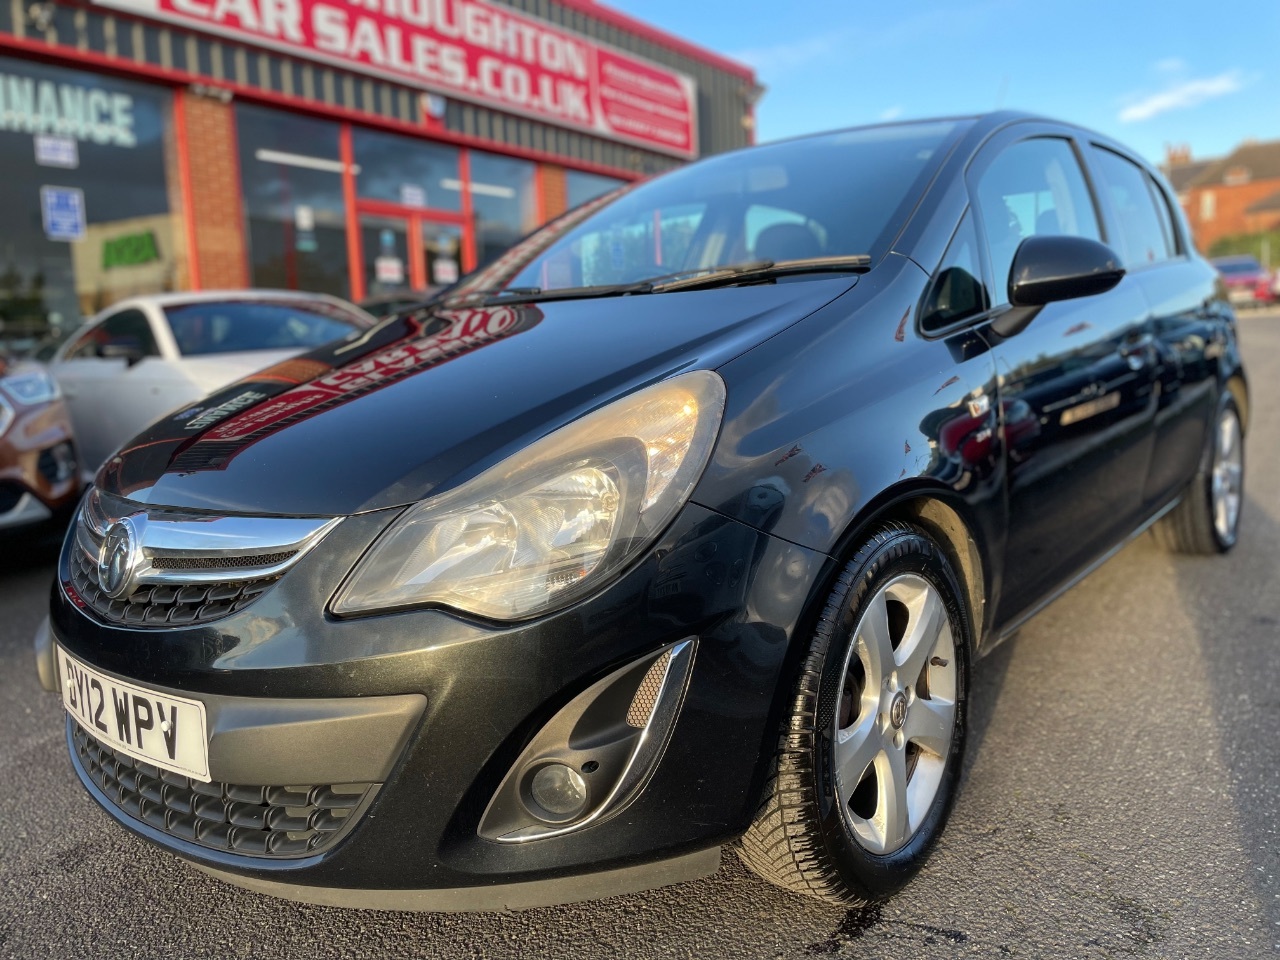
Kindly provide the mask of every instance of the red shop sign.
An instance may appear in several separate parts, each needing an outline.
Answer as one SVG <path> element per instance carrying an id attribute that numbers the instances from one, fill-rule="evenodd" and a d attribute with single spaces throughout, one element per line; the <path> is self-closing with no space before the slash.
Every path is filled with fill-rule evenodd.
<path id="1" fill-rule="evenodd" d="M 478 0 L 93 0 L 99 4 L 417 86 L 443 94 L 687 158 L 697 153 L 695 82 L 689 76 L 597 44 L 536 19 Z"/>

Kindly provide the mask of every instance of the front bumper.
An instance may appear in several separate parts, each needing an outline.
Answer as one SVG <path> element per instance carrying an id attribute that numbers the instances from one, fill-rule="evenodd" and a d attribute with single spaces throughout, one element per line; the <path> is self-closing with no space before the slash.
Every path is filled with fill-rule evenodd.
<path id="1" fill-rule="evenodd" d="M 278 859 L 207 849 L 156 829 L 120 810 L 76 763 L 89 791 L 125 826 L 217 875 L 264 892 L 313 902 L 428 909 L 482 909 L 563 902 L 673 882 L 712 871 L 720 845 L 742 833 L 754 813 L 776 738 L 780 687 L 791 674 L 790 640 L 828 570 L 829 559 L 692 504 L 640 564 L 599 594 L 565 611 L 524 625 L 496 627 L 431 609 L 342 621 L 326 616 L 326 604 L 353 562 L 393 517 L 387 512 L 350 517 L 266 594 L 239 613 L 199 627 L 135 631 L 98 623 L 55 587 L 45 659 L 56 643 L 98 670 L 204 702 L 211 718 L 210 775 L 232 784 L 380 783 L 362 815 L 333 847 L 313 856 Z M 477 832 L 487 806 L 516 761 L 558 711 L 612 672 L 691 637 L 698 650 L 669 739 L 638 794 L 619 814 L 562 834 L 515 844 L 484 839 Z"/>

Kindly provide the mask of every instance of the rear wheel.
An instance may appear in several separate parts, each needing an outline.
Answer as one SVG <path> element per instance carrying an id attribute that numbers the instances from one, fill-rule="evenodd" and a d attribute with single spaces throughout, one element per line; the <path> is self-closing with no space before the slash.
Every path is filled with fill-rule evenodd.
<path id="1" fill-rule="evenodd" d="M 1195 554 L 1214 554 L 1229 551 L 1237 542 L 1240 515 L 1243 499 L 1244 460 L 1243 429 L 1238 409 L 1231 395 L 1227 392 L 1220 403 L 1209 450 L 1204 465 L 1188 486 L 1180 503 L 1155 526 L 1154 531 L 1161 544 L 1176 552 Z"/>
<path id="2" fill-rule="evenodd" d="M 868 540 L 843 572 L 828 601 L 801 671 L 763 802 L 739 849 L 743 860 L 762 877 L 782 887 L 843 905 L 881 901 L 902 886 L 923 864 L 948 815 L 959 774 L 963 746 L 970 634 L 957 579 L 943 551 L 922 529 L 891 522 Z"/>

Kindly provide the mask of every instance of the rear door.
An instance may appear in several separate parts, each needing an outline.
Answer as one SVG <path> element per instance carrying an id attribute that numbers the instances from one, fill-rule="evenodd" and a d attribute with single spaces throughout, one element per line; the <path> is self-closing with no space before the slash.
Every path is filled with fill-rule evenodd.
<path id="1" fill-rule="evenodd" d="M 1153 314 L 1151 330 L 1157 352 L 1154 445 L 1142 495 L 1146 512 L 1155 512 L 1180 492 L 1193 477 L 1204 451 L 1217 396 L 1218 358 L 1226 341 L 1226 326 L 1229 322 L 1216 295 L 1216 270 L 1195 255 L 1167 193 L 1141 164 L 1104 144 L 1092 144 L 1086 152 L 1115 244 L 1131 279 L 1142 288 Z"/>
<path id="2" fill-rule="evenodd" d="M 1024 331 L 1004 341 L 992 335 L 999 385 L 1007 470 L 1009 527 L 1002 589 L 995 624 L 1006 625 L 1028 611 L 1129 532 L 1138 521 L 1151 448 L 1154 348 L 1149 328 L 1147 302 L 1137 281 L 1127 278 L 1107 294 L 1047 305 Z M 1079 147 L 1068 131 L 1046 128 L 1031 136 L 1020 125 L 989 142 L 969 169 L 969 188 L 984 240 L 996 315 L 1007 302 L 1008 274 L 1021 240 L 1034 235 L 1072 235 L 1107 241 L 1106 231 L 1079 156 Z"/>

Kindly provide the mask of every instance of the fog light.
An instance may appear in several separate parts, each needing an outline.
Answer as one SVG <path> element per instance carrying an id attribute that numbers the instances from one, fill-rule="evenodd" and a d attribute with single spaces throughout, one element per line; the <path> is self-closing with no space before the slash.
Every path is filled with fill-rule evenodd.
<path id="1" fill-rule="evenodd" d="M 554 819 L 569 819 L 578 815 L 585 809 L 588 797 L 585 782 L 579 773 L 565 764 L 551 763 L 539 768 L 532 778 L 529 789 L 534 802 Z"/>

